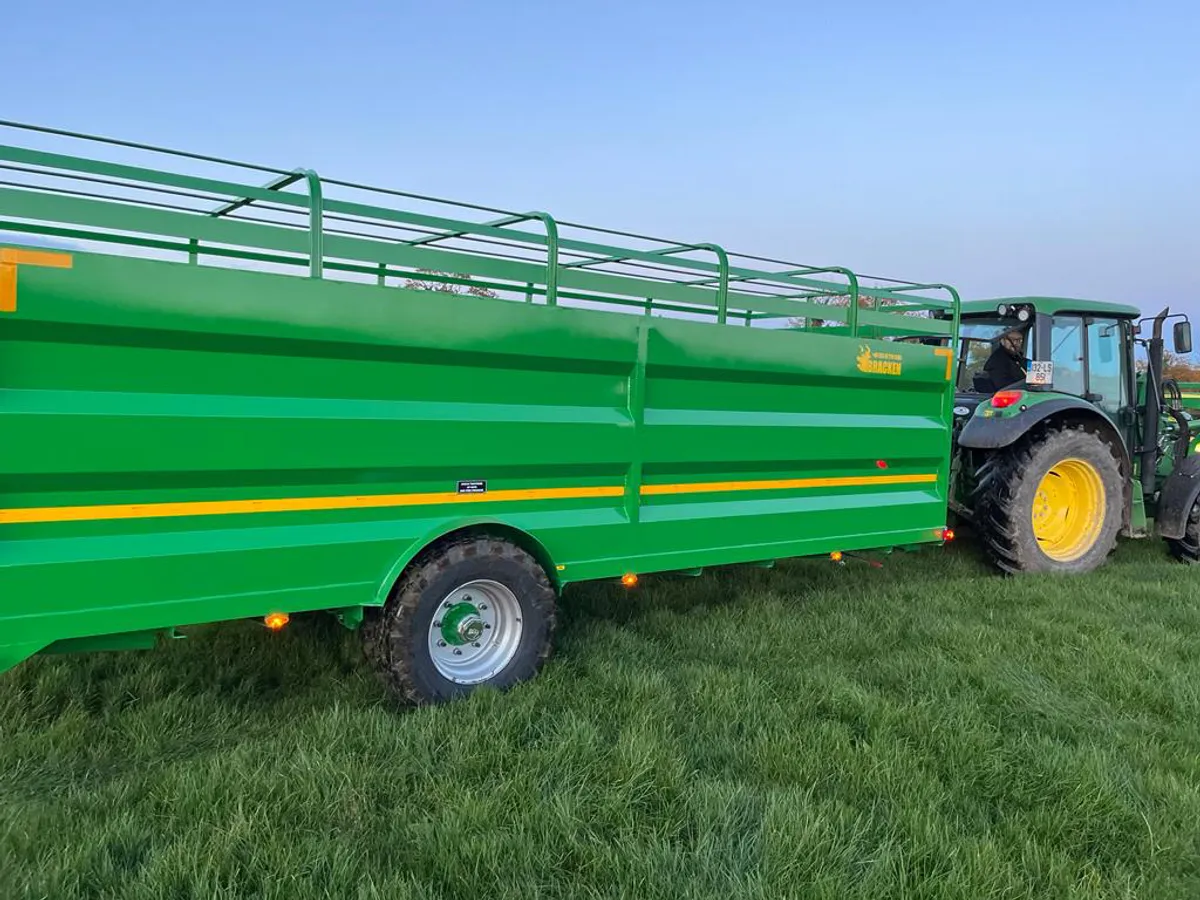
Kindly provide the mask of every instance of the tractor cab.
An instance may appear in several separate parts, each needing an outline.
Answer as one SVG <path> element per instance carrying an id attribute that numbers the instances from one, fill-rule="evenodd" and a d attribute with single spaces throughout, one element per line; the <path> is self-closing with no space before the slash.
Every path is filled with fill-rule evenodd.
<path id="1" fill-rule="evenodd" d="M 1139 311 L 1132 306 L 1086 301 L 1055 300 L 1044 298 L 1025 298 L 999 301 L 977 301 L 964 303 L 959 352 L 958 390 L 989 395 L 1014 385 L 994 383 L 995 360 L 1009 350 L 1027 376 L 1021 380 L 1027 388 L 1053 385 L 1056 391 L 1085 398 L 1104 390 L 1109 406 L 1131 399 L 1126 390 L 1132 387 L 1134 338 Z"/>
<path id="2" fill-rule="evenodd" d="M 1001 391 L 1047 391 L 1080 398 L 1117 423 L 1132 425 L 1132 408 L 1137 396 L 1134 349 L 1139 311 L 1135 307 L 1108 303 L 1048 298 L 1021 298 L 992 301 L 965 302 L 957 358 L 956 389 L 959 404 L 972 412 L 979 403 Z"/>

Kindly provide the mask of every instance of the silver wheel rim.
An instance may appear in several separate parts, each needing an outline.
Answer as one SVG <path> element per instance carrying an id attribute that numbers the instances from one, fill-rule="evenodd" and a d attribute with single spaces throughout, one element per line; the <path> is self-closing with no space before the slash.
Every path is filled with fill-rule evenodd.
<path id="1" fill-rule="evenodd" d="M 440 676 L 459 684 L 478 684 L 493 677 L 507 666 L 516 654 L 523 631 L 522 613 L 516 595 L 504 585 L 495 581 L 478 579 L 457 587 L 442 599 L 431 623 L 428 636 L 429 653 Z"/>

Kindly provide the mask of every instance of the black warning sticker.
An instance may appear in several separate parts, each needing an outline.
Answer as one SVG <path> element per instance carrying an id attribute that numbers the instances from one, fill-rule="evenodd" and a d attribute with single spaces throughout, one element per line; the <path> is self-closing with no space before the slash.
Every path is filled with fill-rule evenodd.
<path id="1" fill-rule="evenodd" d="M 467 481 L 457 481 L 457 494 L 481 494 L 487 492 L 487 482 L 484 480 L 471 480 Z"/>

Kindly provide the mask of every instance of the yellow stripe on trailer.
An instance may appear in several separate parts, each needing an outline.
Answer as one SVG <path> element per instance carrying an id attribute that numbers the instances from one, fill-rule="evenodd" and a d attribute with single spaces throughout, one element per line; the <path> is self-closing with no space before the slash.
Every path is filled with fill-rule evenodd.
<path id="1" fill-rule="evenodd" d="M 221 501 L 195 501 L 162 503 L 4 509 L 0 511 L 0 524 L 61 522 L 285 512 L 308 512 L 356 509 L 420 506 L 460 503 L 549 500 L 623 496 L 624 488 L 617 486 L 497 491 L 486 493 L 441 492 Z"/>
<path id="2" fill-rule="evenodd" d="M 854 476 L 818 478 L 691 483 L 654 485 L 645 485 L 640 489 L 643 496 L 674 494 L 797 489 L 829 487 L 840 487 L 894 484 L 936 483 L 938 476 L 934 473 Z"/>
<path id="3" fill-rule="evenodd" d="M 620 486 L 504 490 L 481 493 L 436 492 L 237 500 L 203 501 L 0 509 L 0 524 L 24 524 L 290 512 L 314 512 L 336 510 L 409 507 L 461 503 L 537 501 L 573 499 L 616 498 L 624 496 L 624 488 Z M 909 474 L 644 485 L 640 490 L 643 496 L 899 484 L 936 483 L 936 473 Z"/>

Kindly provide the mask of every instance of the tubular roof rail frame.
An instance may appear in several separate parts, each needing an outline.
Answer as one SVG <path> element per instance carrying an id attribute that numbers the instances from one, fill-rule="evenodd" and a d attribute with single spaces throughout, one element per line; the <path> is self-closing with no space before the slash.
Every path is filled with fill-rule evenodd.
<path id="1" fill-rule="evenodd" d="M 69 198 L 37 184 L 0 188 L 0 199 L 35 221 L 0 223 L 18 230 L 66 233 L 121 244 L 177 249 L 161 236 L 183 238 L 192 261 L 201 254 L 296 264 L 293 254 L 306 250 L 310 278 L 323 278 L 325 269 L 359 272 L 365 262 L 375 271 L 388 274 L 388 266 L 413 267 L 439 262 L 503 282 L 521 282 L 528 298 L 542 294 L 547 305 L 556 305 L 559 297 L 629 305 L 616 297 L 633 297 L 650 312 L 658 300 L 662 309 L 714 309 L 718 323 L 727 323 L 731 301 L 745 322 L 761 317 L 812 316 L 844 322 L 851 334 L 858 334 L 860 297 L 874 298 L 872 322 L 877 325 L 881 300 L 894 300 L 910 311 L 919 308 L 950 311 L 954 325 L 929 320 L 932 332 L 957 331 L 960 298 L 952 286 L 887 280 L 887 287 L 862 286 L 860 277 L 846 267 L 814 267 L 729 252 L 714 243 L 678 243 L 632 233 L 559 222 L 546 212 L 511 213 L 489 207 L 321 178 L 311 169 L 284 170 L 126 141 L 1 120 L 0 127 L 120 147 L 274 175 L 265 185 L 248 185 L 218 177 L 188 174 L 1 144 L 0 160 L 32 167 L 37 173 L 85 179 L 121 179 L 119 186 L 140 190 L 189 191 L 232 198 L 209 210 L 151 210 L 152 203 L 125 197 Z M 482 222 L 325 197 L 325 184 L 463 209 L 504 213 L 501 218 Z M 546 263 L 510 261 L 477 249 L 435 249 L 429 245 L 453 239 L 489 238 L 504 245 L 544 248 Z M 421 229 L 435 232 L 413 239 L 363 235 L 356 237 L 324 230 L 325 213 L 359 225 Z M 256 203 L 268 205 L 278 212 L 307 213 L 307 246 L 296 244 L 305 229 L 259 218 L 249 220 L 232 215 Z M 601 235 L 616 235 L 668 246 L 636 250 L 579 238 L 559 238 L 562 225 Z M 670 256 L 669 269 L 657 269 L 662 279 L 630 276 L 611 267 L 635 263 L 661 264 Z M 764 289 L 806 289 L 810 294 L 743 293 L 730 290 L 733 285 L 751 283 Z M 753 269 L 731 263 L 730 258 L 790 266 L 779 271 Z M 848 295 L 851 299 L 845 308 L 805 302 L 818 297 Z M 510 228 L 531 220 L 542 223 L 542 234 Z M 712 253 L 716 264 L 681 256 L 696 251 Z M 251 252 L 201 245 L 200 241 L 253 248 Z M 304 179 L 307 194 L 289 193 L 284 189 Z M 925 291 L 946 292 L 948 300 L 912 294 Z M 150 235 L 149 239 L 116 236 L 114 230 Z M 824 274 L 839 275 L 847 284 L 810 277 Z M 544 270 L 539 283 L 531 278 L 531 265 Z M 105 230 L 102 234 L 68 226 L 81 224 Z M 199 219 L 223 223 L 220 229 L 199 225 Z M 561 252 L 584 258 L 561 262 Z M 683 279 L 690 270 L 706 277 Z"/>

